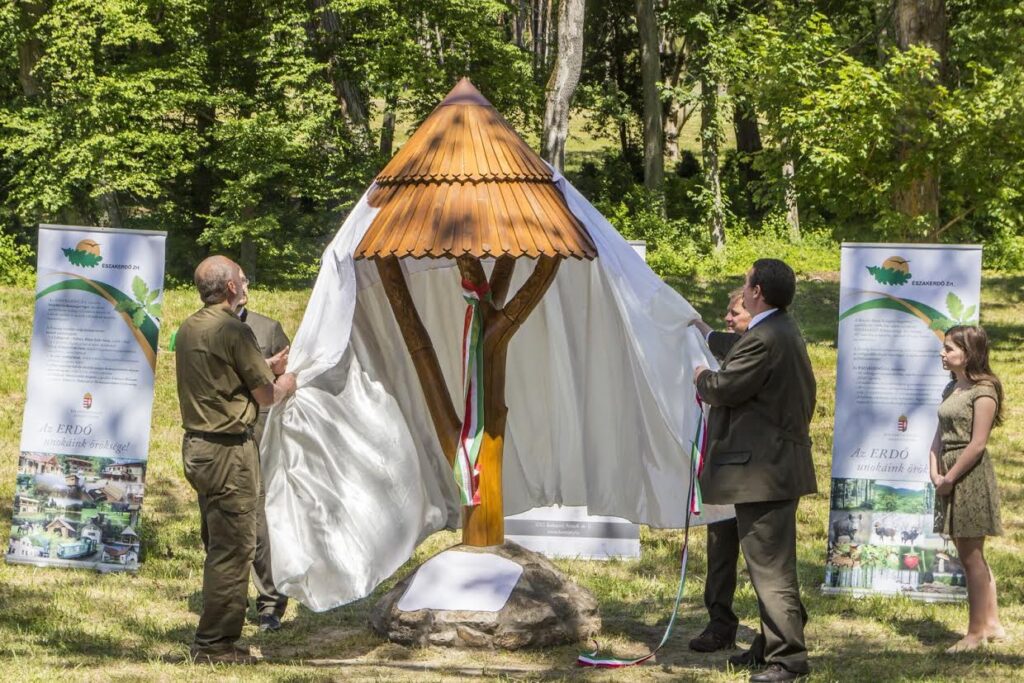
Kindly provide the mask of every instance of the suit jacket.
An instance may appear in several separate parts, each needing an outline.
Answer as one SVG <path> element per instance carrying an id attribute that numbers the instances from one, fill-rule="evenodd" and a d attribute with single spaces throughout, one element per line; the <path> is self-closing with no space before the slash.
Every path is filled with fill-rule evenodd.
<path id="1" fill-rule="evenodd" d="M 792 499 L 817 491 L 808 429 L 815 405 L 816 383 L 804 341 L 794 320 L 786 312 L 775 312 L 742 335 L 729 350 L 719 371 L 703 373 L 696 384 L 700 395 L 712 408 L 709 417 L 709 454 L 700 479 L 703 501 L 712 504 L 748 503 Z"/>
<path id="2" fill-rule="evenodd" d="M 251 328 L 255 335 L 261 352 L 265 358 L 271 357 L 289 345 L 289 340 L 280 323 L 272 318 L 253 312 L 246 307 L 239 318 Z M 261 406 L 254 431 L 254 436 L 258 443 L 262 435 L 270 408 Z"/>
<path id="3" fill-rule="evenodd" d="M 726 356 L 736 342 L 741 338 L 740 334 L 733 332 L 729 332 L 711 331 L 707 337 L 707 343 L 712 354 L 719 362 L 723 361 Z"/>

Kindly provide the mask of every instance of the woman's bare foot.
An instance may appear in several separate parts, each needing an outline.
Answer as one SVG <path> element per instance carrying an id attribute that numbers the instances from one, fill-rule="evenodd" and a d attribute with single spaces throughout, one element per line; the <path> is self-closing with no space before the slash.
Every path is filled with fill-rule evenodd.
<path id="1" fill-rule="evenodd" d="M 987 640 L 997 642 L 1005 641 L 1007 638 L 1007 634 L 1005 628 L 1000 624 L 995 624 L 997 625 L 986 628 L 984 635 Z"/>
<path id="2" fill-rule="evenodd" d="M 946 654 L 952 654 L 973 651 L 985 645 L 987 641 L 985 635 L 973 635 L 969 634 L 946 650 Z"/>

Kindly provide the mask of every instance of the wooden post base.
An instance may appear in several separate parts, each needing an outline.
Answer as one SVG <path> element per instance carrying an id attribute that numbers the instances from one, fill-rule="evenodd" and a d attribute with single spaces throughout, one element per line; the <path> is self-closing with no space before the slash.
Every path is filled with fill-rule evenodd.
<path id="1" fill-rule="evenodd" d="M 496 437 L 485 431 L 484 438 L 478 460 L 481 469 L 480 492 L 481 503 L 476 506 L 463 506 L 463 544 L 473 546 L 494 546 L 504 544 L 504 522 L 502 486 L 503 429 L 500 435 Z"/>

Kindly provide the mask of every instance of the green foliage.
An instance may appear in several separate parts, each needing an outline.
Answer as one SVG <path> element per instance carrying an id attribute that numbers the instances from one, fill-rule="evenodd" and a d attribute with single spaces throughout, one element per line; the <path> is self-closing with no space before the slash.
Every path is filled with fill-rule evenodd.
<path id="1" fill-rule="evenodd" d="M 389 155 L 461 76 L 468 75 L 504 116 L 530 138 L 538 131 L 543 93 L 556 49 L 545 5 L 493 0 L 66 0 L 0 3 L 0 219 L 18 244 L 30 243 L 36 223 L 94 224 L 169 230 L 169 280 L 187 282 L 195 262 L 212 251 L 240 258 L 255 281 L 293 286 L 313 279 L 323 247 Z M 584 194 L 611 215 L 624 234 L 651 241 L 650 261 L 662 274 L 711 276 L 739 270 L 755 252 L 789 254 L 806 273 L 833 267 L 838 240 L 984 242 L 986 269 L 1024 269 L 1024 10 L 1016 0 L 947 0 L 948 49 L 943 59 L 924 45 L 901 51 L 892 44 L 892 14 L 883 3 L 708 0 L 657 4 L 663 43 L 662 115 L 690 122 L 677 144 L 727 144 L 731 114 L 739 101 L 755 110 L 763 150 L 720 154 L 728 241 L 722 254 L 708 246 L 706 216 L 719 211 L 698 163 L 666 177 L 664 187 L 649 197 L 633 189 L 641 182 L 642 112 L 639 42 L 633 0 L 587 2 L 582 77 L 573 104 L 574 132 L 591 136 L 584 146 L 611 145 L 575 178 Z M 938 218 L 905 215 L 899 201 L 923 176 L 937 179 L 941 193 Z M 779 228 L 787 190 L 797 198 L 804 235 L 798 240 Z M 5 274 L 22 256 L 1 256 Z M 791 161 L 796 175 L 786 179 L 780 169 Z"/>
<path id="2" fill-rule="evenodd" d="M 31 282 L 33 275 L 31 264 L 32 252 L 30 248 L 17 242 L 14 236 L 0 229 L 0 285 L 15 285 L 28 286 Z"/>
<path id="3" fill-rule="evenodd" d="M 867 234 L 870 240 L 927 240 L 977 241 L 998 235 L 1003 239 L 997 258 L 1001 262 L 1016 263 L 1020 253 L 1013 237 L 1020 234 L 1024 204 L 1021 194 L 1024 146 L 1024 57 L 1019 49 L 1024 36 L 1020 4 L 1001 0 L 994 3 L 947 2 L 950 25 L 949 55 L 943 65 L 932 49 L 917 44 L 902 52 L 886 42 L 878 22 L 890 19 L 874 15 L 867 4 L 823 6 L 810 3 L 770 3 L 765 11 L 745 13 L 734 35 L 744 60 L 735 71 L 737 87 L 754 98 L 764 118 L 762 134 L 770 144 L 754 161 L 764 177 L 758 194 L 762 203 L 778 203 L 786 183 L 777 171 L 785 160 L 795 160 L 801 209 Z M 911 187 L 912 182 L 930 174 L 941 178 L 939 227 L 933 227 L 926 216 L 911 217 L 898 211 L 898 198 Z"/>

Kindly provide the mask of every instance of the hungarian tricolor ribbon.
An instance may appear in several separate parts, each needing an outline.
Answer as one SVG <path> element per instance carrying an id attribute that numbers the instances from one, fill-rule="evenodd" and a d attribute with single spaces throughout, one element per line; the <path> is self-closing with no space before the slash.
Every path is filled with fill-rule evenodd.
<path id="1" fill-rule="evenodd" d="M 490 297 L 489 287 L 486 282 L 477 287 L 465 278 L 462 282 L 463 295 L 467 303 L 462 347 L 463 367 L 463 384 L 465 400 L 464 417 L 457 448 L 454 470 L 455 480 L 459 488 L 462 506 L 480 505 L 479 486 L 480 476 L 478 458 L 483 439 L 484 417 L 483 372 L 483 312 L 480 305 Z"/>
<path id="2" fill-rule="evenodd" d="M 670 619 L 663 636 L 656 648 L 646 655 L 635 659 L 622 659 L 599 655 L 600 647 L 595 639 L 595 651 L 588 653 L 581 653 L 577 659 L 577 665 L 581 667 L 610 668 L 622 668 L 641 664 L 653 658 L 669 639 L 677 616 L 684 590 L 688 560 L 688 544 L 691 518 L 694 514 L 699 515 L 702 508 L 700 489 L 697 479 L 703 467 L 705 450 L 707 443 L 707 428 L 703 403 L 698 394 L 695 399 L 699 414 L 696 434 L 691 445 L 691 472 L 680 564 L 680 578 L 674 605 Z"/>

